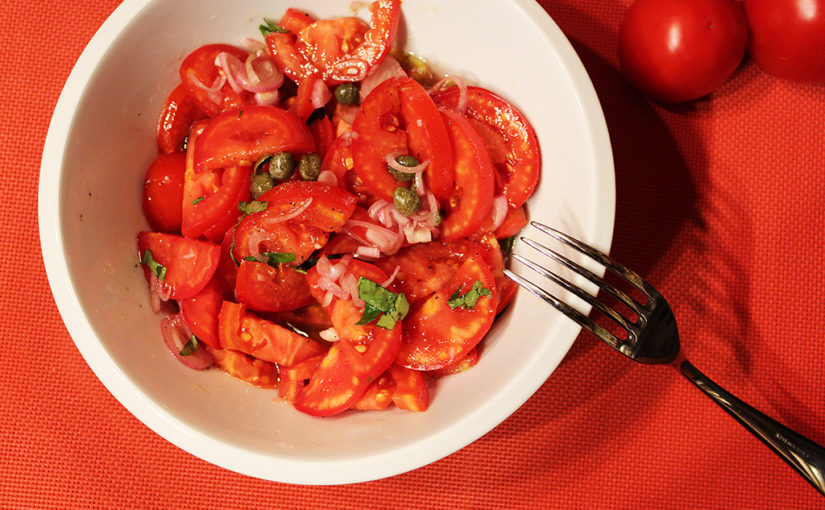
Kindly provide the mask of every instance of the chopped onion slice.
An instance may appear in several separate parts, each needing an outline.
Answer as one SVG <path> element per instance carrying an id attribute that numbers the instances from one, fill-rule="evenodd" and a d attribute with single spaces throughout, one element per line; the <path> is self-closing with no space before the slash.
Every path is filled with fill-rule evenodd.
<path id="1" fill-rule="evenodd" d="M 244 38 L 240 43 L 243 48 L 250 52 L 266 51 L 266 45 L 261 41 L 255 39 L 249 38 Z"/>
<path id="2" fill-rule="evenodd" d="M 390 168 L 403 173 L 413 173 L 418 174 L 424 171 L 429 164 L 429 160 L 426 160 L 418 165 L 410 167 L 402 164 L 395 159 L 402 154 L 400 151 L 393 151 L 385 156 L 385 161 Z"/>
<path id="3" fill-rule="evenodd" d="M 381 286 L 386 288 L 390 285 L 391 285 L 397 276 L 400 270 L 400 265 L 396 265 L 396 266 L 393 272 L 389 278 L 381 284 Z"/>
<path id="4" fill-rule="evenodd" d="M 416 191 L 419 196 L 425 196 L 426 192 L 423 180 L 423 171 L 415 174 L 414 182 Z"/>
<path id="5" fill-rule="evenodd" d="M 351 297 L 353 304 L 357 307 L 364 307 L 365 303 L 359 296 L 358 287 L 358 282 L 355 276 L 351 272 L 342 278 L 341 285 L 342 289 Z"/>
<path id="6" fill-rule="evenodd" d="M 215 65 L 218 66 L 226 78 L 232 89 L 237 93 L 241 93 L 244 89 L 239 82 L 238 78 L 241 73 L 243 73 L 243 63 L 236 57 L 226 52 L 219 52 L 215 59 Z"/>
<path id="7" fill-rule="evenodd" d="M 240 75 L 239 80 L 242 86 L 247 90 L 251 92 L 258 93 L 270 92 L 278 89 L 284 83 L 284 75 L 278 68 L 273 60 L 266 54 L 251 54 L 246 60 L 244 65 L 245 75 Z"/>
<path id="8" fill-rule="evenodd" d="M 203 345 L 198 345 L 194 352 L 185 356 L 180 354 L 193 335 L 191 331 L 180 313 L 166 316 L 161 322 L 161 331 L 166 345 L 172 353 L 181 363 L 190 368 L 197 370 L 206 369 L 214 363 L 214 358 Z"/>
<path id="9" fill-rule="evenodd" d="M 337 342 L 340 338 L 337 332 L 334 327 L 330 327 L 330 328 L 323 330 L 318 333 L 320 337 L 324 340 L 331 342 Z"/>
<path id="10" fill-rule="evenodd" d="M 317 181 L 323 183 L 335 186 L 339 185 L 338 184 L 338 179 L 335 173 L 329 170 L 324 170 L 318 175 Z"/>
<path id="11" fill-rule="evenodd" d="M 260 92 L 255 94 L 255 98 L 256 104 L 261 105 L 276 105 L 279 101 L 280 95 L 278 90 L 274 90 L 269 92 Z"/>
<path id="12" fill-rule="evenodd" d="M 315 81 L 314 86 L 313 84 L 310 101 L 314 109 L 318 109 L 324 107 L 327 103 L 332 98 L 332 94 L 329 89 L 321 79 Z"/>
<path id="13" fill-rule="evenodd" d="M 494 231 L 500 227 L 506 217 L 508 209 L 507 199 L 504 195 L 500 195 L 494 198 L 492 206 L 492 217 L 493 225 L 490 231 Z"/>
<path id="14" fill-rule="evenodd" d="M 456 108 L 457 111 L 463 114 L 465 112 L 467 104 L 467 86 L 464 80 L 458 76 L 448 75 L 431 87 L 429 92 L 432 93 L 444 88 L 444 86 L 450 82 L 453 82 L 459 89 L 459 99 Z"/>
<path id="15" fill-rule="evenodd" d="M 380 250 L 374 246 L 360 246 L 356 249 L 355 253 L 362 257 L 376 259 L 380 258 L 381 254 Z"/>

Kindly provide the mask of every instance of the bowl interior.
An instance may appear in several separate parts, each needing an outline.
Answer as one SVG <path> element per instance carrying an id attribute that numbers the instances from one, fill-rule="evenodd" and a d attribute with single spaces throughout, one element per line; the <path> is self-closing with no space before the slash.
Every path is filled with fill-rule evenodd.
<path id="1" fill-rule="evenodd" d="M 168 353 L 159 333 L 160 316 L 151 313 L 145 281 L 137 264 L 135 233 L 148 227 L 140 211 L 144 171 L 156 155 L 155 132 L 160 107 L 177 80 L 177 67 L 184 56 L 199 45 L 211 42 L 239 43 L 245 37 L 261 38 L 257 28 L 263 17 L 276 18 L 295 1 L 126 0 L 102 27 L 79 60 L 57 105 L 44 152 L 40 192 L 40 221 L 44 260 L 58 307 L 80 352 L 113 395 L 144 423 L 181 448 L 218 465 L 253 476 L 287 482 L 317 484 L 353 482 L 384 477 L 424 465 L 458 449 L 490 430 L 528 399 L 567 352 L 579 329 L 528 295 L 519 295 L 488 336 L 478 367 L 438 382 L 432 389 L 431 407 L 425 414 L 400 411 L 349 413 L 324 420 L 305 416 L 278 400 L 274 392 L 257 389 L 215 370 L 196 372 L 183 367 Z M 530 0 L 472 1 L 405 0 L 399 40 L 442 72 L 458 74 L 507 98 L 524 111 L 539 135 L 544 163 L 541 185 L 529 204 L 530 217 L 561 227 L 606 249 L 612 235 L 614 195 L 612 159 L 601 112 L 587 76 L 563 35 L 542 10 Z M 316 0 L 302 7 L 318 17 L 351 15 L 350 0 Z"/>

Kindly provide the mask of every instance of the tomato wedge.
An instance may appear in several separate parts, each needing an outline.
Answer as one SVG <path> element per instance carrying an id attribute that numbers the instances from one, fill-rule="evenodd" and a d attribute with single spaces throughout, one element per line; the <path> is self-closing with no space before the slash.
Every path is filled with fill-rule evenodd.
<path id="1" fill-rule="evenodd" d="M 483 142 L 468 120 L 459 114 L 442 108 L 441 112 L 445 122 L 453 151 L 455 166 L 454 175 L 455 185 L 449 200 L 445 202 L 446 216 L 441 225 L 441 238 L 446 241 L 467 237 L 479 229 L 489 214 L 492 205 L 494 188 L 494 171 L 492 163 Z"/>
<path id="2" fill-rule="evenodd" d="M 436 198 L 443 201 L 450 197 L 453 191 L 453 150 L 445 125 L 435 105 L 425 90 L 413 78 L 397 77 L 382 82 L 367 96 L 354 120 L 353 129 L 356 134 L 352 142 L 352 152 L 357 174 L 375 196 L 391 202 L 394 190 L 401 184 L 387 170 L 386 158 L 390 155 L 414 155 L 420 162 L 429 161 L 424 173 L 426 181 Z"/>
<path id="3" fill-rule="evenodd" d="M 321 159 L 323 161 L 335 137 L 331 121 L 328 116 L 324 116 L 319 119 L 310 122 L 308 125 L 314 139 L 317 153 Z"/>
<path id="4" fill-rule="evenodd" d="M 264 156 L 282 152 L 289 152 L 296 156 L 315 151 L 315 144 L 311 133 L 303 121 L 291 112 L 272 106 L 258 105 L 223 113 L 210 120 L 199 137 L 200 142 L 196 145 L 194 155 L 194 167 L 196 172 L 200 173 L 229 166 L 244 164 L 250 165 Z"/>
<path id="5" fill-rule="evenodd" d="M 166 154 L 160 154 L 150 166 L 145 176 L 143 198 L 143 212 L 153 230 L 169 232 L 176 232 L 180 230 L 184 178 L 186 166 L 186 156 L 181 152 L 174 152 Z"/>
<path id="6" fill-rule="evenodd" d="M 158 148 L 161 153 L 170 153 L 181 151 L 183 142 L 186 137 L 193 122 L 202 118 L 206 115 L 200 110 L 190 95 L 186 86 L 182 82 L 169 95 L 159 118 L 157 133 L 157 140 Z"/>
<path id="7" fill-rule="evenodd" d="M 332 345 L 310 381 L 294 402 L 297 410 L 318 416 L 327 416 L 339 413 L 349 408 L 365 393 L 371 382 L 378 378 L 391 365 L 397 354 L 401 341 L 401 326 L 399 321 L 391 331 L 374 325 L 356 325 L 363 314 L 363 308 L 356 307 L 352 300 L 333 297 L 331 303 L 325 307 L 340 339 Z M 361 276 L 376 282 L 384 282 L 387 278 L 387 274 L 374 265 L 358 260 L 349 260 L 342 278 L 352 274 L 356 279 Z M 320 276 L 316 266 L 307 272 L 307 280 L 316 299 L 322 301 L 326 293 L 319 285 Z"/>
<path id="8" fill-rule="evenodd" d="M 192 332 L 197 338 L 213 348 L 219 348 L 218 331 L 218 317 L 223 297 L 223 291 L 220 281 L 214 276 L 200 292 L 193 296 L 179 301 L 181 315 Z"/>
<path id="9" fill-rule="evenodd" d="M 395 381 L 388 371 L 383 374 L 377 379 L 371 383 L 364 394 L 352 405 L 352 409 L 363 410 L 385 410 L 393 400 L 393 394 L 395 393 L 396 385 Z"/>
<path id="10" fill-rule="evenodd" d="M 217 267 L 220 254 L 220 246 L 211 242 L 189 239 L 174 234 L 142 231 L 138 233 L 138 258 L 143 261 L 147 251 L 151 252 L 151 258 L 165 269 L 165 274 L 163 278 L 159 278 L 164 289 L 169 291 L 169 298 L 179 300 L 192 297 L 199 293 L 209 282 Z M 148 263 L 143 263 L 143 267 L 146 278 L 151 283 L 154 274 Z"/>
<path id="11" fill-rule="evenodd" d="M 474 366 L 478 363 L 479 357 L 478 347 L 475 347 L 470 350 L 468 354 L 454 363 L 429 373 L 436 377 L 441 377 L 449 375 L 453 375 L 465 371 Z"/>
<path id="12" fill-rule="evenodd" d="M 208 348 L 218 366 L 230 375 L 254 385 L 264 388 L 275 388 L 278 384 L 278 369 L 276 365 L 268 362 L 251 357 L 246 354 L 228 349 Z"/>
<path id="13" fill-rule="evenodd" d="M 296 34 L 309 25 L 316 21 L 306 13 L 294 8 L 288 8 L 278 24 L 283 29 Z"/>
<path id="14" fill-rule="evenodd" d="M 192 126 L 187 152 L 184 179 L 182 206 L 181 232 L 185 237 L 194 238 L 204 235 L 211 240 L 217 242 L 222 240 L 226 230 L 236 222 L 240 214 L 237 208 L 238 202 L 248 200 L 251 171 L 249 167 L 231 167 L 198 174 L 194 169 L 194 151 L 205 125 L 205 121 L 201 121 Z"/>
<path id="15" fill-rule="evenodd" d="M 239 302 L 256 311 L 271 312 L 292 311 L 306 306 L 314 302 L 304 275 L 293 268 L 283 264 L 273 267 L 265 263 L 241 260 L 237 272 L 235 294 Z"/>
<path id="16" fill-rule="evenodd" d="M 182 82 L 187 92 L 199 109 L 209 117 L 213 117 L 224 111 L 233 110 L 248 105 L 255 104 L 253 93 L 245 91 L 239 93 L 234 91 L 228 81 L 222 78 L 219 68 L 215 63 L 216 58 L 221 52 L 226 52 L 244 62 L 249 54 L 244 50 L 227 44 L 208 44 L 197 49 L 185 57 L 179 68 L 179 74 Z"/>
<path id="17" fill-rule="evenodd" d="M 407 410 L 422 412 L 428 408 L 429 400 L 429 390 L 423 375 L 420 371 L 408 369 L 393 363 L 388 370 L 396 385 L 395 390 L 392 396 L 392 400 L 399 408 Z"/>
<path id="18" fill-rule="evenodd" d="M 502 154 L 496 163 L 498 188 L 496 194 L 503 193 L 507 198 L 509 205 L 514 208 L 521 206 L 532 194 L 539 179 L 541 164 L 540 148 L 536 134 L 524 115 L 515 107 L 491 91 L 479 87 L 469 86 L 467 90 L 467 105 L 465 115 L 491 129 L 479 129 L 480 134 L 487 140 L 487 147 L 504 147 L 503 155 L 501 149 L 488 151 L 494 155 Z M 437 105 L 454 108 L 458 104 L 460 92 L 457 86 L 434 92 L 433 98 Z"/>
<path id="19" fill-rule="evenodd" d="M 291 366 L 282 366 L 280 372 L 280 379 L 278 387 L 278 396 L 289 401 L 294 401 L 300 392 L 312 376 L 317 370 L 324 356 L 322 354 L 310 357 Z"/>
<path id="20" fill-rule="evenodd" d="M 297 84 L 309 76 L 319 74 L 327 85 L 363 80 L 371 69 L 380 64 L 389 53 L 395 39 L 400 17 L 400 0 L 379 0 L 370 4 L 371 24 L 368 28 L 361 20 L 352 17 L 317 21 L 305 26 L 300 23 L 294 24 L 294 16 L 287 18 L 288 12 L 281 21 L 282 25 L 288 32 L 274 32 L 264 36 L 270 53 L 281 71 Z"/>
<path id="21" fill-rule="evenodd" d="M 291 365 L 324 352 L 324 347 L 317 342 L 309 338 L 247 312 L 244 305 L 223 300 L 219 315 L 219 336 L 220 346 L 225 349 L 233 349 L 254 356 L 255 358 L 284 365 Z"/>
<path id="22" fill-rule="evenodd" d="M 495 317 L 497 293 L 493 274 L 479 253 L 468 257 L 446 285 L 427 299 L 418 305 L 414 305 L 404 322 L 404 340 L 395 363 L 416 370 L 436 370 L 452 364 L 467 355 L 479 342 L 489 330 Z M 452 309 L 447 303 L 456 292 L 463 296 L 470 291 L 475 282 L 480 282 L 483 288 L 489 289 L 489 295 L 481 295 L 470 310 L 462 305 Z"/>

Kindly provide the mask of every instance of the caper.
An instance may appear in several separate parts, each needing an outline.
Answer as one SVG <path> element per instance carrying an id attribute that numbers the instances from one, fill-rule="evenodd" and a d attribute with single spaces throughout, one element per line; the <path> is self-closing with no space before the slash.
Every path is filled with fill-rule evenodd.
<path id="1" fill-rule="evenodd" d="M 274 179 L 283 180 L 289 179 L 293 174 L 296 167 L 296 163 L 292 154 L 288 152 L 280 152 L 273 155 L 269 162 L 269 173 Z"/>
<path id="2" fill-rule="evenodd" d="M 409 216 L 416 213 L 421 208 L 421 199 L 415 190 L 402 186 L 398 186 L 393 193 L 393 204 L 400 213 L 405 216 Z"/>
<path id="3" fill-rule="evenodd" d="M 398 182 L 410 182 L 414 180 L 415 174 L 411 172 L 404 172 L 396 170 L 388 165 L 388 171 Z M 414 156 L 408 155 L 402 155 L 395 158 L 396 162 L 407 167 L 413 167 L 419 165 L 419 161 Z"/>
<path id="4" fill-rule="evenodd" d="M 321 173 L 321 160 L 319 155 L 315 153 L 309 153 L 302 156 L 298 165 L 298 172 L 301 178 L 306 181 L 315 181 Z"/>
<path id="5" fill-rule="evenodd" d="M 263 173 L 254 175 L 252 178 L 250 186 L 250 192 L 253 199 L 257 199 L 263 194 L 273 188 L 275 183 L 273 178 L 269 174 Z"/>
<path id="6" fill-rule="evenodd" d="M 343 83 L 336 87 L 334 94 L 337 101 L 339 103 L 347 105 L 354 105 L 359 103 L 359 88 L 355 83 L 347 82 L 348 83 Z"/>

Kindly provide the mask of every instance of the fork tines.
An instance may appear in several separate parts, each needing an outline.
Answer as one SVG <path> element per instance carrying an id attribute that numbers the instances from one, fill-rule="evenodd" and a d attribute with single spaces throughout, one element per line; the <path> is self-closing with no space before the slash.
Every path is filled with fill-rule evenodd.
<path id="1" fill-rule="evenodd" d="M 599 300 L 593 295 L 567 279 L 541 265 L 518 254 L 513 254 L 512 257 L 530 269 L 581 299 L 612 320 L 628 335 L 624 338 L 620 338 L 588 316 L 574 308 L 548 291 L 523 277 L 505 268 L 505 274 L 524 288 L 560 311 L 590 332 L 616 349 L 624 350 L 625 346 L 631 347 L 635 344 L 638 330 L 644 325 L 646 313 L 651 308 L 653 297 L 648 285 L 639 276 L 600 251 L 544 224 L 533 221 L 531 225 L 565 245 L 592 259 L 609 270 L 614 272 L 644 295 L 646 302 L 640 303 L 587 268 L 556 251 L 530 238 L 520 236 L 520 240 L 533 249 L 571 271 L 583 277 L 600 289 L 604 290 L 629 309 L 635 317 L 630 320 Z"/>

